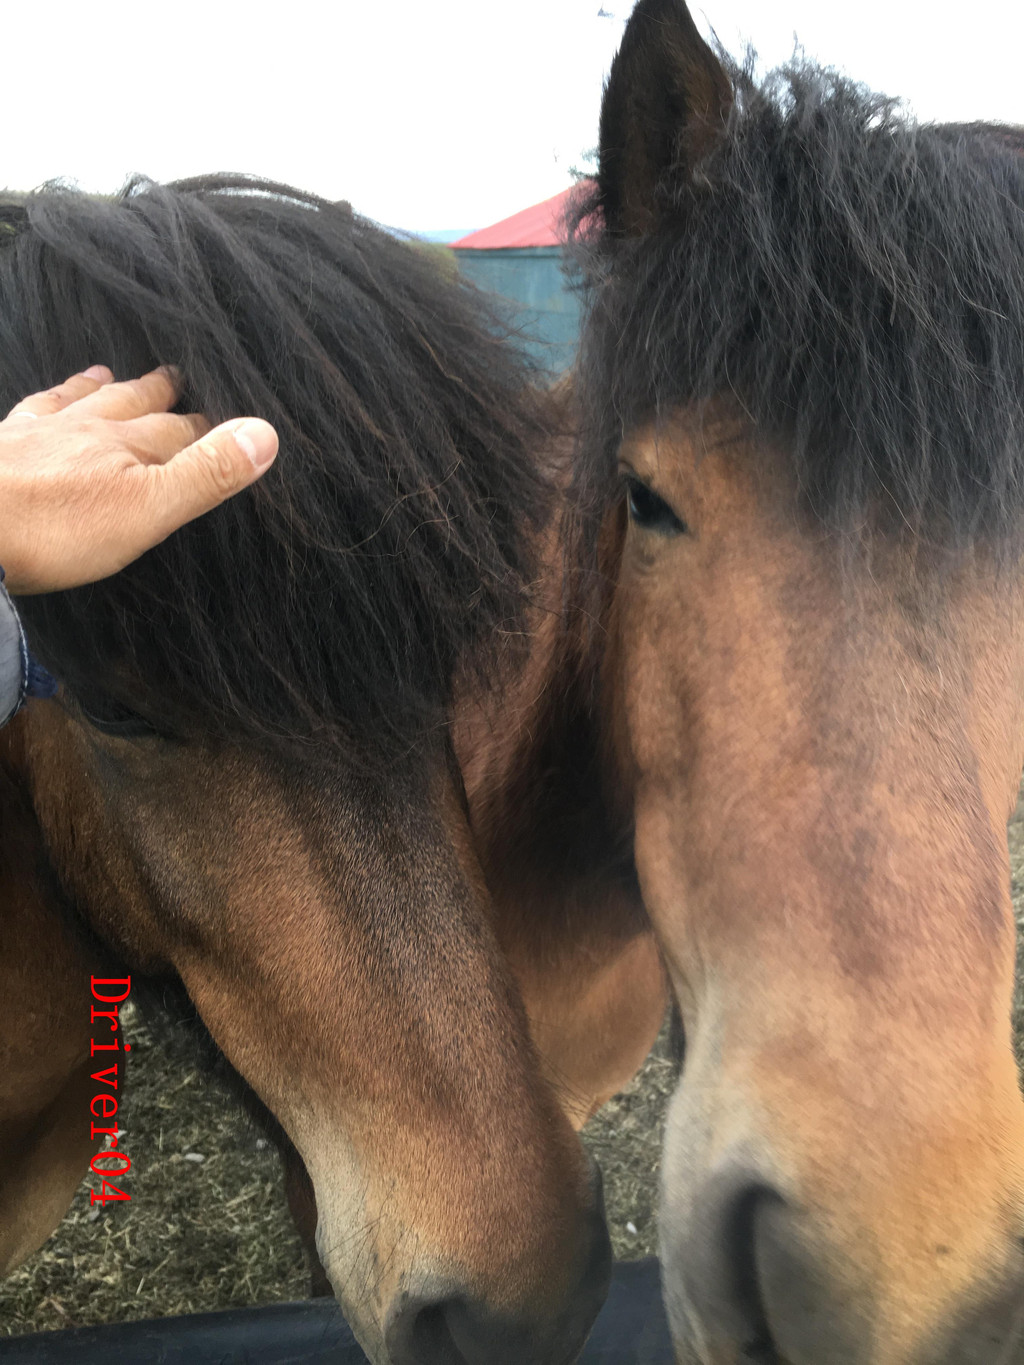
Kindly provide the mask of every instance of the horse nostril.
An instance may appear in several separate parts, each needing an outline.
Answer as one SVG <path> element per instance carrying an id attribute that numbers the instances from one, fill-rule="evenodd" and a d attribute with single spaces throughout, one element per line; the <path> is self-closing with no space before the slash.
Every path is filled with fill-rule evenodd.
<path id="1" fill-rule="evenodd" d="M 739 1346 L 754 1360 L 771 1340 L 759 1284 L 755 1239 L 755 1223 L 761 1202 L 773 1196 L 740 1171 L 721 1172 L 707 1182 L 692 1212 L 683 1246 L 681 1268 L 689 1299 L 715 1340 L 728 1341 L 734 1349 Z"/>
<path id="2" fill-rule="evenodd" d="M 556 1330 L 554 1336 L 532 1323 L 495 1313 L 485 1304 L 457 1295 L 440 1301 L 408 1300 L 391 1322 L 386 1335 L 388 1358 L 392 1365 L 562 1365 L 575 1357 L 583 1338 L 567 1351 L 557 1340 L 562 1335 Z"/>
<path id="3" fill-rule="evenodd" d="M 478 1296 L 457 1280 L 437 1281 L 392 1303 L 384 1333 L 387 1358 L 392 1365 L 566 1365 L 576 1360 L 607 1294 L 611 1277 L 611 1246 L 603 1209 L 600 1172 L 592 1165 L 589 1194 L 579 1212 L 575 1241 L 568 1265 L 556 1266 L 533 1293 L 528 1293 L 518 1306 L 504 1311 Z"/>
<path id="4" fill-rule="evenodd" d="M 595 1186 L 595 1203 L 587 1214 L 576 1253 L 574 1271 L 568 1276 L 560 1297 L 543 1309 L 533 1298 L 518 1311 L 501 1311 L 450 1283 L 416 1296 L 410 1296 L 392 1306 L 385 1331 L 386 1356 L 392 1365 L 567 1365 L 576 1359 L 607 1294 L 611 1269 L 611 1249 L 598 1191 Z"/>
<path id="5" fill-rule="evenodd" d="M 675 1332 L 689 1338 L 692 1329 L 708 1350 L 723 1352 L 744 1365 L 778 1365 L 780 1354 L 769 1320 L 764 1280 L 762 1231 L 767 1213 L 786 1210 L 782 1196 L 741 1167 L 729 1167 L 708 1180 L 685 1216 L 686 1231 L 677 1243 L 663 1245 L 670 1316 L 676 1317 Z M 681 1286 L 682 1294 L 673 1293 L 673 1280 Z M 691 1330 L 681 1320 L 693 1318 Z"/>
<path id="6" fill-rule="evenodd" d="M 457 1348 L 448 1326 L 448 1312 L 459 1302 L 455 1298 L 444 1301 L 409 1300 L 405 1303 L 399 1313 L 393 1317 L 387 1332 L 387 1347 L 390 1360 L 396 1365 L 468 1365 L 466 1358 Z"/>

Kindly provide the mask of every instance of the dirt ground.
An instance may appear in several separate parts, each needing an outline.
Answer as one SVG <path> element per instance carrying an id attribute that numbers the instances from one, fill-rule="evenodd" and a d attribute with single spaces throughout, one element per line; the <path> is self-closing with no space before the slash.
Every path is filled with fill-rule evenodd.
<path id="1" fill-rule="evenodd" d="M 0 1285 L 0 1335 L 303 1298 L 308 1286 L 302 1253 L 286 1210 L 276 1155 L 223 1088 L 191 1067 L 182 1065 L 137 1022 L 131 1033 L 135 1062 L 131 1072 L 127 1146 L 133 1158 L 130 1204 L 91 1210 L 84 1185 L 64 1221 L 43 1249 Z M 590 1124 L 584 1136 L 604 1170 L 607 1209 L 616 1256 L 629 1260 L 656 1251 L 655 1205 L 665 1106 L 674 1082 L 664 1033 L 637 1079 Z M 1015 1014 L 1019 1055 L 1024 1057 L 1024 809 L 1021 802 L 1009 826 L 1012 887 L 1019 928 L 1018 981 Z"/>

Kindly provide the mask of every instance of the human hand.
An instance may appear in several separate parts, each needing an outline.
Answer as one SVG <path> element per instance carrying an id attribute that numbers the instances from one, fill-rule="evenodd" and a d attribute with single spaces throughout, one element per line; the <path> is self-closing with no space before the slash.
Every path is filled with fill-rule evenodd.
<path id="1" fill-rule="evenodd" d="M 115 383 L 108 368 L 96 365 L 55 388 L 23 399 L 0 424 L 0 563 L 6 571 L 6 588 L 17 595 L 69 588 L 113 574 L 189 520 L 208 511 L 258 478 L 277 456 L 277 435 L 270 423 L 254 418 L 235 419 L 212 430 L 203 416 L 170 414 L 178 395 L 174 371 L 159 369 L 131 382 Z"/>

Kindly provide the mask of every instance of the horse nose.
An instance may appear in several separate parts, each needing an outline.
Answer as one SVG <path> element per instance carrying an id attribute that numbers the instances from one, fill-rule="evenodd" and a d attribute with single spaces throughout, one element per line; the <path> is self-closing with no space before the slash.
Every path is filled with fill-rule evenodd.
<path id="1" fill-rule="evenodd" d="M 855 1307 L 855 1299 L 820 1249 L 807 1216 L 755 1173 L 734 1169 L 710 1178 L 683 1217 L 684 1235 L 663 1246 L 668 1304 L 677 1342 L 701 1343 L 707 1359 L 793 1365 L 865 1365 L 878 1357 L 880 1322 Z M 884 1359 L 922 1365 L 1024 1365 L 1024 1255 L 1019 1244 L 1010 1247 L 1002 1269 L 973 1288 L 968 1305 L 947 1304 L 946 1320 L 926 1342 L 887 1344 Z"/>
<path id="2" fill-rule="evenodd" d="M 517 1312 L 495 1307 L 491 1302 L 450 1283 L 437 1286 L 392 1305 L 385 1332 L 386 1355 L 391 1365 L 567 1365 L 576 1360 L 607 1294 L 611 1275 L 611 1248 L 598 1184 L 596 1204 L 588 1215 L 576 1258 L 577 1270 L 569 1276 L 559 1306 L 544 1313 L 537 1309 L 535 1296 Z"/>

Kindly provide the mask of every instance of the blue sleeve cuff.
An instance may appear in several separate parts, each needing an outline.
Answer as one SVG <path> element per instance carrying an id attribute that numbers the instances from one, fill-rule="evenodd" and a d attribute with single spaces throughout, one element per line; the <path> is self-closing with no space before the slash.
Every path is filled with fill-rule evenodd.
<path id="1" fill-rule="evenodd" d="M 6 724 L 18 711 L 28 696 L 47 698 L 53 696 L 58 688 L 55 679 L 30 656 L 23 628 L 15 607 L 3 584 L 3 571 L 0 567 L 0 726 Z"/>
<path id="2" fill-rule="evenodd" d="M 27 648 L 21 623 L 13 604 L 0 579 L 0 725 L 6 724 L 22 705 L 26 693 L 28 678 Z"/>

